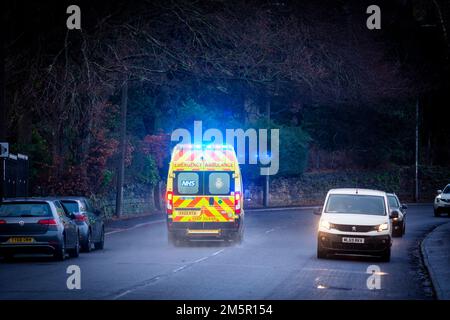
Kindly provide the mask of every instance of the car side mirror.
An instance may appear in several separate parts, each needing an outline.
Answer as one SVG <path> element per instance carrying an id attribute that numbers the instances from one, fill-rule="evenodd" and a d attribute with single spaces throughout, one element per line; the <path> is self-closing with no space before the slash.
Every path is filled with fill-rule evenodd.
<path id="1" fill-rule="evenodd" d="M 441 194 L 442 192 L 442 190 L 437 190 L 437 194 Z"/>
<path id="2" fill-rule="evenodd" d="M 75 220 L 76 218 L 76 217 L 75 213 L 71 213 L 70 212 L 69 217 L 71 220 Z"/>
<path id="3" fill-rule="evenodd" d="M 408 208 L 406 204 L 402 204 L 401 207 L 402 210 L 406 210 Z"/>
<path id="4" fill-rule="evenodd" d="M 399 213 L 398 210 L 392 210 L 390 214 L 390 218 L 393 219 L 397 218 L 399 217 Z"/>
<path id="5" fill-rule="evenodd" d="M 316 215 L 321 215 L 322 213 L 323 207 L 318 207 L 314 209 L 313 210 L 313 214 Z"/>

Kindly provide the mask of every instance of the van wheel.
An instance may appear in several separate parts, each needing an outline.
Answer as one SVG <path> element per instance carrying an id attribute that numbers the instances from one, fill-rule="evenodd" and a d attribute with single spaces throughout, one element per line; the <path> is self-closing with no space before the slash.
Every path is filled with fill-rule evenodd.
<path id="1" fill-rule="evenodd" d="M 168 232 L 168 241 L 169 245 L 176 246 L 180 246 L 180 242 L 181 242 L 179 238 L 177 237 L 175 233 L 171 232 Z"/>
<path id="2" fill-rule="evenodd" d="M 389 262 L 391 257 L 391 248 L 389 248 L 385 250 L 381 256 L 380 259 L 383 262 Z"/>
<path id="3" fill-rule="evenodd" d="M 323 259 L 327 258 L 327 251 L 323 249 L 322 248 L 320 244 L 321 243 L 318 243 L 317 248 L 317 258 L 319 259 Z"/>
<path id="4" fill-rule="evenodd" d="M 235 233 L 230 237 L 230 240 L 234 243 L 238 244 L 242 244 L 244 239 L 244 235 L 243 231 L 239 231 Z"/>

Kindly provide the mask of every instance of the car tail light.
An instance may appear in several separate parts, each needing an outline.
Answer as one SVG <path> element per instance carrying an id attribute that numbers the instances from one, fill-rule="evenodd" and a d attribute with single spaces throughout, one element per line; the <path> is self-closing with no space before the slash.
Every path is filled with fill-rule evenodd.
<path id="1" fill-rule="evenodd" d="M 167 214 L 169 214 L 169 215 L 173 213 L 173 192 L 169 191 L 168 191 L 166 196 L 167 204 Z"/>
<path id="2" fill-rule="evenodd" d="M 241 193 L 239 192 L 235 192 L 235 212 L 236 214 L 240 214 L 241 212 Z"/>
<path id="3" fill-rule="evenodd" d="M 0 220 L 0 224 L 6 224 L 6 221 L 4 220 Z"/>
<path id="4" fill-rule="evenodd" d="M 75 215 L 75 221 L 78 222 L 84 222 L 88 220 L 86 215 L 82 214 L 77 214 L 79 215 Z"/>
<path id="5" fill-rule="evenodd" d="M 57 225 L 57 223 L 55 219 L 42 219 L 44 220 L 40 220 L 39 219 L 38 224 L 45 225 Z"/>

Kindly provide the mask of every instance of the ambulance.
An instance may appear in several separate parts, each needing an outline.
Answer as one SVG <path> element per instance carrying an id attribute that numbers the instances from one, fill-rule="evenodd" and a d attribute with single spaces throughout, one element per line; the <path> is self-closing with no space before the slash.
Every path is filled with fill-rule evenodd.
<path id="1" fill-rule="evenodd" d="M 167 226 L 169 243 L 177 245 L 186 240 L 197 239 L 221 239 L 232 242 L 241 243 L 243 239 L 244 225 L 243 190 L 241 173 L 234 148 L 230 145 L 211 144 L 207 145 L 178 144 L 174 147 L 168 173 L 166 198 L 167 210 Z"/>

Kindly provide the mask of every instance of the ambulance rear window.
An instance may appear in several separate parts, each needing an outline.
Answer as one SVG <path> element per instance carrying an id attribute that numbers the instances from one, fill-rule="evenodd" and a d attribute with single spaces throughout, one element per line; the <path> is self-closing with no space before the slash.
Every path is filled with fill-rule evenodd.
<path id="1" fill-rule="evenodd" d="M 176 194 L 181 194 L 192 195 L 199 194 L 201 190 L 200 185 L 201 187 L 201 178 L 198 172 L 179 172 L 177 173 L 176 174 Z"/>
<path id="2" fill-rule="evenodd" d="M 230 194 L 231 188 L 231 173 L 227 172 L 212 172 L 208 173 L 207 178 L 208 194 L 215 195 L 226 195 Z"/>

